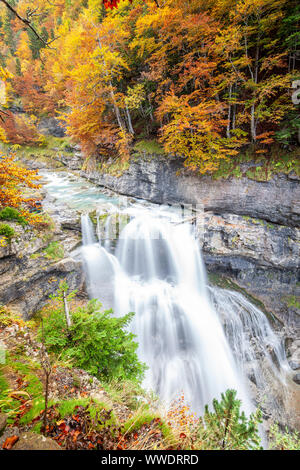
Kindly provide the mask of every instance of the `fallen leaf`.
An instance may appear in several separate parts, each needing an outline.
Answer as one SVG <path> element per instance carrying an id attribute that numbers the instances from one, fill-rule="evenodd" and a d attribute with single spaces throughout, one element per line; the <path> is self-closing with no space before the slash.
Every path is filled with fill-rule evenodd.
<path id="1" fill-rule="evenodd" d="M 10 450 L 13 446 L 19 439 L 19 437 L 15 435 L 12 436 L 7 438 L 4 443 L 3 445 L 3 449 L 8 450 Z"/>

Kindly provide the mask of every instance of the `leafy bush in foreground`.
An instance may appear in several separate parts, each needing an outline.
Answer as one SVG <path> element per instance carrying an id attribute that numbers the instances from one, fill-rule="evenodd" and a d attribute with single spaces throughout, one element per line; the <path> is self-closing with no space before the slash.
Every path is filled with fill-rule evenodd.
<path id="1" fill-rule="evenodd" d="M 49 306 L 43 321 L 43 325 L 38 332 L 41 339 L 43 333 L 45 346 L 48 351 L 60 355 L 63 360 L 71 360 L 74 366 L 81 368 L 102 379 L 107 380 L 114 378 L 142 381 L 145 366 L 139 362 L 136 352 L 138 345 L 134 340 L 135 336 L 126 329 L 134 314 L 130 313 L 122 317 L 112 317 L 112 310 L 101 311 L 101 303 L 94 299 L 88 302 L 86 306 L 77 308 L 71 315 L 72 323 L 68 329 L 62 305 L 55 308 Z"/>
<path id="2" fill-rule="evenodd" d="M 300 450 L 300 433 L 296 431 L 292 432 L 285 428 L 285 432 L 280 431 L 278 424 L 274 424 L 270 427 L 269 434 L 269 450 Z"/>
<path id="3" fill-rule="evenodd" d="M 213 399 L 213 411 L 209 410 L 208 405 L 206 405 L 204 414 L 200 421 L 198 432 L 198 438 L 201 443 L 198 447 L 202 449 L 229 450 L 255 450 L 262 449 L 261 445 L 261 441 L 258 430 L 258 425 L 261 421 L 261 414 L 259 410 L 255 413 L 247 417 L 241 409 L 241 401 L 236 398 L 237 392 L 230 389 L 221 394 L 221 401 Z"/>

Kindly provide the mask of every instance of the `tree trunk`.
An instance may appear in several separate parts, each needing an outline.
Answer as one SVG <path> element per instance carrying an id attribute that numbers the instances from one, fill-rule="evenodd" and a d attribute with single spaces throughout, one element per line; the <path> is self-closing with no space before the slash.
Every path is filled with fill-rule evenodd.
<path id="1" fill-rule="evenodd" d="M 71 327 L 72 323 L 70 314 L 69 309 L 68 302 L 66 297 L 66 293 L 64 291 L 63 293 L 64 309 L 66 320 L 67 325 L 68 329 Z"/>
<path id="2" fill-rule="evenodd" d="M 232 106 L 231 105 L 232 89 L 232 85 L 230 85 L 229 90 L 229 103 L 228 114 L 228 118 L 226 134 L 227 138 L 229 138 L 231 137 L 230 133 L 231 115 L 231 110 Z"/>
<path id="3" fill-rule="evenodd" d="M 121 118 L 120 111 L 117 105 L 114 94 L 112 83 L 111 82 L 109 83 L 110 87 L 110 93 L 112 100 L 114 109 L 118 124 L 120 128 L 120 129 L 124 129 L 125 127 Z"/>
<path id="4" fill-rule="evenodd" d="M 250 124 L 251 130 L 251 137 L 253 142 L 256 142 L 256 131 L 255 114 L 255 105 L 254 103 L 251 107 L 251 120 Z"/>
<path id="5" fill-rule="evenodd" d="M 130 113 L 128 108 L 126 105 L 126 113 L 128 124 L 129 129 L 130 133 L 134 135 L 134 130 L 132 124 Z"/>
<path id="6" fill-rule="evenodd" d="M 252 141 L 255 142 L 256 142 L 256 130 L 258 122 L 258 118 L 256 121 L 255 118 L 255 103 L 253 103 L 251 107 L 251 133 Z M 259 52 L 259 48 L 258 44 L 256 48 L 255 61 L 254 79 L 254 83 L 257 84 L 258 82 L 258 68 Z"/>

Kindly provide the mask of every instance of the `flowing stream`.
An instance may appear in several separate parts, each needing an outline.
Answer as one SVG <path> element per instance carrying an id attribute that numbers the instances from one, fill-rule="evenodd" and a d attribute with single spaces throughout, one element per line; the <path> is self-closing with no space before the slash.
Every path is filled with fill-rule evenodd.
<path id="1" fill-rule="evenodd" d="M 193 410 L 201 414 L 205 405 L 210 403 L 229 388 L 237 390 L 238 396 L 242 401 L 244 410 L 248 413 L 253 409 L 252 400 L 254 393 L 275 410 L 281 406 L 272 388 L 274 381 L 280 390 L 284 390 L 288 368 L 284 350 L 279 338 L 272 328 L 265 314 L 238 292 L 208 286 L 205 269 L 193 226 L 182 218 L 180 211 L 164 206 L 160 207 L 143 201 L 131 200 L 129 204 L 127 198 L 108 195 L 88 183 L 59 174 L 45 174 L 47 193 L 54 195 L 59 203 L 65 200 L 67 193 L 69 207 L 83 211 L 81 219 L 83 245 L 81 253 L 86 274 L 89 296 L 104 302 L 104 307 L 113 307 L 115 315 L 123 315 L 129 312 L 136 312 L 130 328 L 137 335 L 139 358 L 148 365 L 144 386 L 158 393 L 163 402 L 168 404 L 183 392 L 186 400 Z M 88 212 L 95 209 L 97 224 L 93 223 Z"/>

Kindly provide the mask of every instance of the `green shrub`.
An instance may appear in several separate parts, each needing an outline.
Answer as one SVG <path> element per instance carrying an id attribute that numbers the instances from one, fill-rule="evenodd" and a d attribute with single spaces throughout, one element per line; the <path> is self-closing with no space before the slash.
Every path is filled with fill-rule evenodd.
<path id="1" fill-rule="evenodd" d="M 240 409 L 241 405 L 241 401 L 236 398 L 237 391 L 233 390 L 227 390 L 225 394 L 222 393 L 220 402 L 216 399 L 213 400 L 213 411 L 210 411 L 206 405 L 204 414 L 200 421 L 198 438 L 200 443 L 199 447 L 203 450 L 256 450 L 261 449 L 261 441 L 258 430 L 258 425 L 261 421 L 261 414 L 259 410 L 254 414 L 253 413 L 248 417 Z"/>
<path id="2" fill-rule="evenodd" d="M 300 450 L 300 433 L 296 431 L 290 432 L 287 428 L 284 432 L 280 431 L 279 427 L 276 423 L 270 427 L 269 434 L 269 450 Z"/>
<path id="3" fill-rule="evenodd" d="M 64 249 L 60 243 L 56 241 L 52 241 L 45 250 L 44 253 L 47 258 L 57 260 L 62 259 L 64 256 Z"/>
<path id="4" fill-rule="evenodd" d="M 114 378 L 135 380 L 140 381 L 143 376 L 145 366 L 139 362 L 136 352 L 138 345 L 134 340 L 135 336 L 126 329 L 133 316 L 133 312 L 121 317 L 112 317 L 112 310 L 101 311 L 101 303 L 93 299 L 84 307 L 77 308 L 71 315 L 73 324 L 68 330 L 62 306 L 48 312 L 43 320 L 44 337 L 45 345 L 48 351 L 61 355 L 62 360 L 71 360 L 75 366 L 81 368 L 102 379 L 107 380 Z M 42 337 L 42 327 L 38 335 Z"/>
<path id="5" fill-rule="evenodd" d="M 141 140 L 135 144 L 134 149 L 136 151 L 140 154 L 144 153 L 144 152 L 148 154 L 155 154 L 160 155 L 165 154 L 165 152 L 163 148 L 158 141 L 154 140 L 155 139 L 149 140 Z"/>
<path id="6" fill-rule="evenodd" d="M 7 224 L 2 224 L 1 222 L 0 227 L 0 236 L 2 236 L 6 238 L 8 242 L 11 242 L 15 235 L 15 233 L 14 229 Z"/>
<path id="7" fill-rule="evenodd" d="M 21 215 L 17 209 L 10 207 L 5 207 L 4 209 L 0 210 L 0 220 L 15 221 L 19 223 L 23 226 L 28 224 L 28 223 L 25 218 Z"/>

